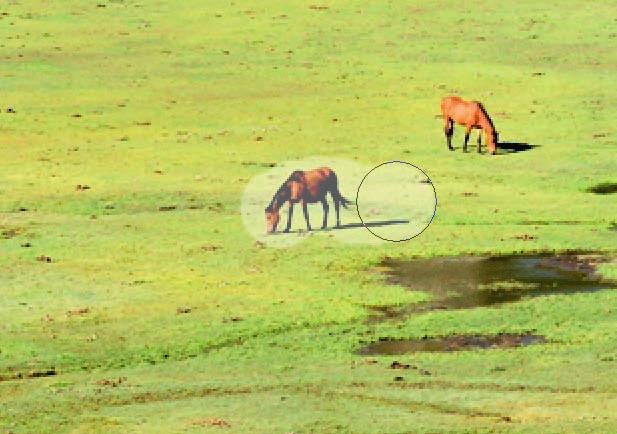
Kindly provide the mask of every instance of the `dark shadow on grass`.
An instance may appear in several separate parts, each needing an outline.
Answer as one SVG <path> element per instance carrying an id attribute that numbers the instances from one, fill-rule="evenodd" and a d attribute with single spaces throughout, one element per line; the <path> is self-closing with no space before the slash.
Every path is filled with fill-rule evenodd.
<path id="1" fill-rule="evenodd" d="M 532 150 L 540 145 L 535 145 L 527 143 L 517 142 L 499 142 L 496 149 L 505 151 L 505 154 L 522 152 Z"/>
<path id="2" fill-rule="evenodd" d="M 589 187 L 586 191 L 589 192 L 597 194 L 610 194 L 617 193 L 617 183 L 613 182 L 603 182 L 605 183 L 600 183 L 594 186 Z"/>
<path id="3" fill-rule="evenodd" d="M 355 223 L 351 223 L 342 225 L 335 229 L 347 229 L 365 227 L 378 227 L 394 225 L 399 224 L 407 224 L 411 221 L 402 219 L 397 220 L 380 221 L 370 222 L 365 222 L 363 225 L 361 222 Z"/>
<path id="4" fill-rule="evenodd" d="M 349 229 L 367 227 L 378 227 L 394 225 L 399 224 L 407 224 L 411 222 L 409 220 L 399 219 L 394 220 L 380 221 L 371 222 L 367 222 L 363 225 L 361 222 L 344 224 L 338 227 L 329 227 L 325 229 L 318 228 L 313 228 L 311 232 L 328 231 L 343 229 Z M 269 235 L 273 235 L 289 233 L 307 233 L 307 231 L 303 229 L 298 230 L 291 230 L 288 232 L 278 231 Z"/>

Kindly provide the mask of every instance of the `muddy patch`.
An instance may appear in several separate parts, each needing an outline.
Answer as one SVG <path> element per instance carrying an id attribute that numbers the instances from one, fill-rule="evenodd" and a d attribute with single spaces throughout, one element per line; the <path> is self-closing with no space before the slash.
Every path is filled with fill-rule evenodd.
<path id="1" fill-rule="evenodd" d="M 546 339 L 542 335 L 526 334 L 505 334 L 492 335 L 453 335 L 442 337 L 425 337 L 417 339 L 396 340 L 385 338 L 365 346 L 356 352 L 359 355 L 396 355 L 419 352 L 447 352 L 482 349 L 494 349 L 515 348 L 534 344 L 545 343 Z M 396 362 L 396 366 L 390 366 L 394 369 L 403 369 L 407 366 Z"/>
<path id="2" fill-rule="evenodd" d="M 0 237 L 2 237 L 4 239 L 10 239 L 16 236 L 19 233 L 15 230 L 13 229 L 7 230 L 2 230 L 0 233 Z"/>
<path id="3" fill-rule="evenodd" d="M 617 193 L 617 182 L 604 182 L 590 187 L 585 190 L 588 192 L 598 194 L 612 194 Z"/>
<path id="4" fill-rule="evenodd" d="M 96 382 L 95 384 L 100 386 L 117 387 L 119 386 L 126 381 L 126 377 L 118 377 L 118 379 L 102 379 Z"/>
<path id="5" fill-rule="evenodd" d="M 585 292 L 592 292 L 615 287 L 614 282 L 604 281 L 596 271 L 597 264 L 608 261 L 605 257 L 595 254 L 542 254 L 518 255 L 486 257 L 480 256 L 444 257 L 428 259 L 401 260 L 387 259 L 380 264 L 390 283 L 404 286 L 417 291 L 429 292 L 432 296 L 431 301 L 399 306 L 366 306 L 370 312 L 369 322 L 406 318 L 410 314 L 436 310 L 452 310 L 491 306 L 516 301 L 528 297 Z"/>
<path id="6" fill-rule="evenodd" d="M 19 236 L 24 233 L 24 228 L 18 227 L 14 227 L 10 228 L 5 228 L 1 230 L 0 231 L 0 239 L 10 239 Z"/>
<path id="7" fill-rule="evenodd" d="M 195 426 L 204 427 L 214 426 L 221 427 L 229 427 L 231 426 L 229 422 L 223 419 L 215 417 L 211 417 L 213 418 L 201 419 L 192 420 L 191 425 Z"/>
<path id="8" fill-rule="evenodd" d="M 278 165 L 274 162 L 265 162 L 247 161 L 243 161 L 240 163 L 244 166 L 254 166 L 270 168 L 276 167 Z"/>
<path id="9" fill-rule="evenodd" d="M 0 373 L 0 381 L 6 381 L 26 379 L 30 379 L 44 377 L 48 377 L 57 375 L 58 373 L 55 368 L 51 368 L 46 370 L 33 370 L 26 373 L 18 372 L 5 375 Z"/>

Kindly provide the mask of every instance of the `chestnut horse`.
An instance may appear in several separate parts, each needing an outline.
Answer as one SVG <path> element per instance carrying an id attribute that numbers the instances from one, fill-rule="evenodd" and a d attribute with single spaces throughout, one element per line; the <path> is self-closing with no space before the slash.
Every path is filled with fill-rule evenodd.
<path id="1" fill-rule="evenodd" d="M 481 136 L 483 130 L 486 136 L 487 149 L 489 153 L 495 154 L 498 140 L 498 135 L 490 117 L 481 103 L 477 101 L 466 101 L 459 97 L 455 96 L 449 96 L 442 99 L 441 104 L 441 110 L 444 122 L 444 131 L 447 139 L 447 143 L 449 150 L 454 151 L 451 142 L 454 129 L 454 123 L 461 125 L 465 125 L 465 138 L 463 150 L 467 153 L 467 145 L 470 133 L 472 129 L 479 129 L 478 138 L 478 153 L 481 153 Z"/>
<path id="2" fill-rule="evenodd" d="M 307 204 L 321 202 L 323 207 L 323 217 L 322 230 L 327 227 L 328 204 L 325 196 L 329 191 L 334 203 L 337 223 L 335 227 L 340 227 L 339 207 L 340 203 L 346 208 L 351 202 L 343 197 L 338 190 L 338 182 L 336 174 L 329 167 L 323 167 L 308 171 L 294 171 L 276 192 L 271 202 L 265 209 L 267 228 L 268 233 L 275 233 L 279 220 L 279 210 L 285 202 L 289 203 L 287 224 L 284 232 L 290 232 L 294 203 L 301 202 L 307 226 L 307 231 L 311 230 L 309 219 Z"/>

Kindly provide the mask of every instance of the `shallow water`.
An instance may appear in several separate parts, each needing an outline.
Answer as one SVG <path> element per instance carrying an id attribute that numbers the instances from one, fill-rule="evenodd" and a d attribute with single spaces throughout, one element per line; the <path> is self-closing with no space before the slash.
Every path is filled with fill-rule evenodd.
<path id="1" fill-rule="evenodd" d="M 585 292 L 592 292 L 615 287 L 614 282 L 604 281 L 596 271 L 597 264 L 607 260 L 602 255 L 569 253 L 565 254 L 539 254 L 496 256 L 467 256 L 404 260 L 385 259 L 381 264 L 390 283 L 406 286 L 413 290 L 429 292 L 434 297 L 430 301 L 402 306 L 369 306 L 373 314 L 369 316 L 369 322 L 404 319 L 410 315 L 435 310 L 454 310 L 496 305 L 503 303 L 515 302 L 523 298 L 556 294 L 571 294 Z M 455 335 L 404 340 L 384 338 L 363 347 L 356 352 L 360 355 L 391 355 L 415 352 L 447 352 L 472 349 L 509 348 L 547 342 L 543 336 L 528 334 L 500 334 L 495 336 L 467 335 Z"/>
<path id="2" fill-rule="evenodd" d="M 547 342 L 543 336 L 530 334 L 500 334 L 495 336 L 473 335 L 454 335 L 442 337 L 438 337 L 402 340 L 391 340 L 387 339 L 372 343 L 358 350 L 357 354 L 362 355 L 394 355 L 418 352 L 447 352 L 476 349 L 512 348 Z"/>
<path id="3" fill-rule="evenodd" d="M 603 261 L 602 256 L 568 254 L 558 255 L 536 254 L 487 257 L 475 257 L 473 256 L 407 260 L 385 260 L 381 265 L 385 267 L 389 282 L 409 287 L 414 290 L 430 292 L 434 297 L 431 301 L 414 305 L 410 311 L 419 311 L 439 309 L 462 309 L 479 307 L 517 301 L 524 297 L 597 291 L 613 287 L 611 283 L 602 280 L 595 270 L 596 264 Z M 399 309 L 401 314 L 407 309 Z"/>

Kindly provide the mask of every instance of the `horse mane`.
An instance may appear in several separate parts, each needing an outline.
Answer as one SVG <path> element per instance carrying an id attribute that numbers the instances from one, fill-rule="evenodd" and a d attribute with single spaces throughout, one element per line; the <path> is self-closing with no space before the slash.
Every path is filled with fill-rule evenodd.
<path id="1" fill-rule="evenodd" d="M 476 101 L 477 104 L 483 114 L 487 120 L 492 129 L 495 131 L 495 127 L 492 120 L 482 103 L 478 101 Z"/>
<path id="2" fill-rule="evenodd" d="M 299 170 L 295 170 L 297 171 L 292 172 L 285 182 L 284 181 L 277 190 L 269 204 L 265 210 L 269 212 L 272 211 L 275 205 L 280 199 L 280 198 L 289 188 L 289 182 L 294 181 L 298 182 L 302 179 L 304 172 Z"/>

